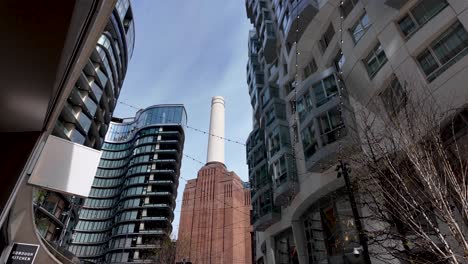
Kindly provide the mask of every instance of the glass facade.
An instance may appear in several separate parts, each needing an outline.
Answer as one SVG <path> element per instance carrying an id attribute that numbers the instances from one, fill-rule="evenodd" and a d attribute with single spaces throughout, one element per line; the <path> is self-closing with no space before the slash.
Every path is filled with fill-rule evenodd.
<path id="1" fill-rule="evenodd" d="M 348 197 L 344 191 L 340 190 L 333 192 L 322 198 L 310 207 L 303 217 L 303 222 L 306 238 L 306 243 L 308 263 L 341 263 L 345 255 L 352 253 L 354 248 L 359 247 L 359 240 L 358 233 L 355 227 L 351 206 Z"/>
<path id="2" fill-rule="evenodd" d="M 79 221 L 75 229 L 73 241 L 69 249 L 81 259 L 95 263 L 137 263 L 151 260 L 151 251 L 158 246 L 158 242 L 168 237 L 172 231 L 173 210 L 174 210 L 184 139 L 184 132 L 183 127 L 187 120 L 185 109 L 182 105 L 158 105 L 139 111 L 134 119 L 121 123 L 112 122 L 102 148 L 103 152 L 96 176 L 90 193 L 79 213 Z"/>
<path id="3" fill-rule="evenodd" d="M 106 132 L 127 70 L 128 63 L 134 43 L 134 30 L 132 25 L 131 30 L 125 30 L 126 26 L 130 21 L 133 26 L 133 18 L 131 6 L 129 0 L 118 0 L 116 5 L 97 43 L 95 48 L 81 72 L 67 100 L 55 125 L 53 134 L 58 137 L 96 149 L 101 149 Z M 55 245 L 66 247 L 70 242 L 78 207 L 82 205 L 82 200 L 38 189 L 38 193 L 44 192 L 45 201 L 35 203 L 36 208 L 35 215 L 38 231 L 44 239 Z M 84 206 L 88 207 L 93 206 L 100 210 L 82 209 L 82 216 L 93 220 L 109 218 L 112 214 L 111 206 L 117 199 L 114 195 L 117 189 L 113 189 L 114 193 L 105 190 L 98 192 L 94 189 L 92 195 L 106 197 L 99 200 L 89 199 Z M 84 241 L 90 244 L 103 241 L 102 235 L 82 234 L 77 241 Z M 100 252 L 100 246 L 91 245 L 80 249 L 80 253 L 90 254 Z M 89 224 L 82 228 L 90 228 Z M 89 222 L 97 225 L 102 223 Z"/>
<path id="4" fill-rule="evenodd" d="M 61 124 L 69 129 L 66 132 L 57 125 L 54 131 L 55 135 L 96 149 L 100 149 L 103 143 L 102 139 L 106 133 L 106 129 L 109 123 L 126 74 L 128 64 L 134 44 L 134 38 L 133 15 L 131 6 L 129 0 L 118 0 L 114 10 L 102 34 L 98 40 L 96 47 L 84 68 L 81 75 L 72 92 L 80 95 L 80 99 L 70 97 L 66 103 L 59 120 Z M 81 108 L 87 111 L 78 111 L 79 114 L 69 114 L 70 109 L 79 109 Z M 77 129 L 81 134 L 72 133 Z"/>

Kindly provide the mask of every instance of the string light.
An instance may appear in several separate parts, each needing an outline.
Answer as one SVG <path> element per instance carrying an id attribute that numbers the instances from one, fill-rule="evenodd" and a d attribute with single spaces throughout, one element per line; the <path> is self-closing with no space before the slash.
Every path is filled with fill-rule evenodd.
<path id="1" fill-rule="evenodd" d="M 193 157 L 186 154 L 182 154 L 186 157 L 192 160 L 193 161 L 198 163 L 204 166 L 206 165 L 206 164 L 199 160 Z M 231 207 L 234 209 L 244 214 L 249 216 L 250 218 L 250 214 L 248 214 L 243 211 L 239 210 L 235 207 Z M 222 203 L 224 203 L 224 205 L 229 205 L 225 202 L 215 198 L 215 196 L 213 196 L 214 199 Z M 178 176 L 182 179 L 187 182 L 190 181 L 181 176 Z M 229 176 L 232 174 L 228 172 L 223 172 L 225 175 Z M 207 192 L 202 189 L 199 189 L 203 192 Z M 233 191 L 232 189 L 231 191 Z"/>
<path id="2" fill-rule="evenodd" d="M 339 106 L 338 106 L 340 117 L 341 122 L 344 124 L 343 106 L 343 100 L 344 86 L 341 81 L 343 76 L 342 75 L 343 73 L 342 68 L 340 65 L 342 59 L 343 61 L 343 46 L 344 42 L 343 37 L 343 22 L 344 18 L 343 9 L 344 1 L 340 1 L 340 6 L 339 10 L 340 14 L 340 25 L 339 23 L 340 28 L 339 31 L 340 35 L 339 48 L 340 56 L 336 66 L 338 71 L 337 73 L 338 77 L 337 80 L 339 92 L 338 91 L 339 101 Z M 343 141 L 339 140 L 338 145 L 338 160 L 341 160 L 343 157 L 343 149 L 342 142 Z M 342 137 L 341 136 L 341 129 L 338 129 L 338 138 Z"/>
<path id="3" fill-rule="evenodd" d="M 299 46 L 299 31 L 300 21 L 299 8 L 296 7 L 296 22 L 295 39 L 294 43 L 295 47 L 295 66 L 294 89 L 294 113 L 292 110 L 293 118 L 293 127 L 298 127 L 297 110 L 297 92 L 299 84 L 299 57 L 300 53 Z M 296 151 L 295 146 L 298 139 L 295 131 L 293 131 L 293 141 L 290 147 L 291 147 L 292 160 L 294 163 L 292 167 L 292 173 L 293 177 L 290 182 L 290 186 L 292 191 L 288 197 L 288 205 L 291 203 L 298 191 L 297 188 L 297 183 L 298 177 L 296 160 L 300 160 L 296 156 Z M 297 5 L 300 3 L 296 2 L 294 3 Z"/>
<path id="4" fill-rule="evenodd" d="M 246 144 L 239 141 L 224 137 L 216 135 L 206 131 L 190 126 L 185 124 L 179 123 L 179 125 L 183 126 L 197 132 L 212 136 L 217 138 L 223 140 L 233 143 L 241 145 L 245 147 L 246 145 Z M 141 110 L 144 108 L 139 108 L 122 101 L 119 101 L 119 103 L 135 109 L 137 110 Z M 159 117 L 163 118 L 165 117 L 161 116 Z"/>

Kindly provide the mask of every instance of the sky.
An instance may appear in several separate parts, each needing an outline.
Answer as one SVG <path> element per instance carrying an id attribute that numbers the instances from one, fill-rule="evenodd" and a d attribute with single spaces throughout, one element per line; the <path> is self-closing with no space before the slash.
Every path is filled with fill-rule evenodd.
<path id="1" fill-rule="evenodd" d="M 136 30 L 134 51 L 127 72 L 119 101 L 142 109 L 157 104 L 183 104 L 186 108 L 189 126 L 205 131 L 209 131 L 211 96 L 223 96 L 226 102 L 225 137 L 245 143 L 252 128 L 252 113 L 246 80 L 247 46 L 248 32 L 251 27 L 246 15 L 244 1 L 234 0 L 133 0 L 132 5 Z M 225 142 L 225 163 L 228 169 L 237 173 L 244 181 L 248 181 L 245 147 L 236 143 Z M 208 138 L 205 134 L 186 128 L 183 153 L 205 163 Z M 188 179 L 196 178 L 198 170 L 204 165 L 183 157 L 181 171 L 181 177 Z M 173 235 L 177 236 L 180 214 L 181 201 L 186 181 L 180 178 L 173 227 Z M 119 102 L 114 113 L 115 117 L 134 117 L 136 110 Z"/>

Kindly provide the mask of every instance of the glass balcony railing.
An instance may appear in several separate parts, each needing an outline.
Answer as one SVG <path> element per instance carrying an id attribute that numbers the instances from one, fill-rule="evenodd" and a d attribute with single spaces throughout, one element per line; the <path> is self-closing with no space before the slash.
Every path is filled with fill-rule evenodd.
<path id="1" fill-rule="evenodd" d="M 103 92 L 101 88 L 95 83 L 97 82 L 92 82 L 91 87 L 91 89 L 97 100 L 99 102 L 102 96 Z"/>
<path id="2" fill-rule="evenodd" d="M 85 140 L 85 136 L 84 136 L 77 130 L 72 130 L 69 136 L 70 140 L 73 142 L 81 144 L 84 144 Z"/>
<path id="3" fill-rule="evenodd" d="M 95 112 L 96 114 L 97 106 L 96 104 L 89 96 L 87 97 L 83 100 L 86 107 L 91 115 L 94 116 Z"/>
<path id="4" fill-rule="evenodd" d="M 82 128 L 87 132 L 89 129 L 91 125 L 91 121 L 92 122 L 90 118 L 86 116 L 82 111 L 78 116 L 77 119 Z"/>

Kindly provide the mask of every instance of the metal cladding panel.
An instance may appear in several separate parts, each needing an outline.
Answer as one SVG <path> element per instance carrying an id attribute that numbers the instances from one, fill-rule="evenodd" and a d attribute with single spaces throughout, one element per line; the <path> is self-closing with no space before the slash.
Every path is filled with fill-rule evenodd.
<path id="1" fill-rule="evenodd" d="M 95 176 L 100 159 L 101 151 L 86 147 L 82 145 L 68 141 L 62 139 L 51 135 L 49 136 L 30 177 L 28 183 L 34 185 L 57 192 L 84 197 L 88 196 Z"/>

